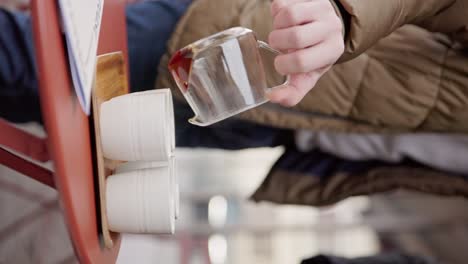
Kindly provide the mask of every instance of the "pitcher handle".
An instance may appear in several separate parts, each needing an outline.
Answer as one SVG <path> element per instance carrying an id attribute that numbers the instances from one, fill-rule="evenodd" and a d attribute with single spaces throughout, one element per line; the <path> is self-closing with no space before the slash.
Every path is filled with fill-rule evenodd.
<path id="1" fill-rule="evenodd" d="M 207 123 L 205 123 L 198 121 L 198 120 L 197 116 L 195 116 L 191 118 L 187 121 L 190 123 L 194 125 L 201 126 L 201 127 L 205 127 L 211 124 Z"/>
<path id="2" fill-rule="evenodd" d="M 279 55 L 284 54 L 279 51 L 275 49 L 270 46 L 265 42 L 263 41 L 257 40 L 259 48 L 261 48 L 266 50 L 275 55 Z M 288 75 L 286 75 L 286 79 L 284 83 L 274 87 L 268 88 L 269 89 L 273 89 L 284 85 L 288 85 L 290 80 L 290 76 Z"/>

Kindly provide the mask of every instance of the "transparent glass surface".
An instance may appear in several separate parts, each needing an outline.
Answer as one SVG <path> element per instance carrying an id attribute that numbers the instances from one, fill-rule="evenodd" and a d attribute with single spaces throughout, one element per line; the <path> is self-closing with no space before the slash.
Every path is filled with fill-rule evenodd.
<path id="1" fill-rule="evenodd" d="M 193 43 L 182 50 L 182 63 L 171 69 L 173 76 L 186 99 L 196 115 L 192 122 L 201 125 L 208 125 L 226 118 L 266 102 L 267 81 L 265 76 L 265 72 L 259 50 L 259 44 L 253 32 L 247 29 L 239 28 L 233 28 Z"/>

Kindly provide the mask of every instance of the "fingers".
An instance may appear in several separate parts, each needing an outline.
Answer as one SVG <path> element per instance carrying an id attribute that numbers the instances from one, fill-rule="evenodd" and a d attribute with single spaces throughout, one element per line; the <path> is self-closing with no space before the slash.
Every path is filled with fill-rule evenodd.
<path id="1" fill-rule="evenodd" d="M 342 32 L 343 25 L 332 4 L 329 0 L 274 0 L 271 7 L 273 18 L 273 26 L 274 30 L 270 33 L 269 40 L 269 44 L 274 48 L 287 53 L 279 55 L 275 58 L 275 69 L 282 74 L 291 76 L 290 82 L 286 85 L 273 89 L 269 94 L 270 100 L 285 106 L 292 106 L 298 103 L 305 95 L 309 91 L 313 88 L 318 80 L 338 59 L 344 51 L 344 42 Z"/>
<path id="2" fill-rule="evenodd" d="M 284 75 L 299 73 L 306 73 L 329 66 L 335 63 L 338 58 L 337 54 L 341 54 L 344 49 L 344 42 L 340 39 L 331 38 L 311 47 L 303 49 L 300 49 L 290 53 L 280 55 L 275 58 L 275 67 L 278 72 Z M 338 38 L 342 37 L 338 35 Z"/>
<path id="3" fill-rule="evenodd" d="M 306 2 L 309 0 L 274 0 L 271 5 L 271 13 L 274 18 L 279 12 L 279 11 L 283 9 L 283 8 L 296 3 Z"/>
<path id="4" fill-rule="evenodd" d="M 273 25 L 274 29 L 280 29 L 303 24 L 318 20 L 323 17 L 329 15 L 329 10 L 335 12 L 331 4 L 327 0 L 326 2 L 322 1 L 302 1 L 295 3 L 291 3 L 287 2 L 287 5 L 281 8 L 274 17 Z"/>
<path id="5" fill-rule="evenodd" d="M 315 85 L 325 70 L 318 70 L 318 71 L 301 74 L 291 75 L 288 85 L 281 86 L 277 88 L 273 88 L 269 93 L 268 96 L 271 102 L 280 104 L 284 106 L 289 107 L 293 106 L 299 103 L 303 98 Z"/>
<path id="6" fill-rule="evenodd" d="M 306 24 L 272 31 L 269 36 L 269 44 L 275 49 L 284 51 L 293 49 L 293 50 L 306 48 L 317 44 L 327 38 L 331 29 L 331 25 L 326 23 L 316 22 Z"/>

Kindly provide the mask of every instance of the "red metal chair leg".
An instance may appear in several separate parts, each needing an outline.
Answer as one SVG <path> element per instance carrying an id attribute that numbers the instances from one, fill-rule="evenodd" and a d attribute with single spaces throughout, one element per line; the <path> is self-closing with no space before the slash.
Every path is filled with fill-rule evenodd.
<path id="1" fill-rule="evenodd" d="M 55 188 L 55 185 L 53 176 L 53 172 L 45 168 L 19 157 L 16 155 L 0 147 L 0 163 L 29 177 L 52 188 Z"/>
<path id="2" fill-rule="evenodd" d="M 4 120 L 0 118 L 0 146 L 4 146 L 38 161 L 43 162 L 49 161 L 50 159 L 47 148 L 46 139 L 42 139 L 15 127 L 11 124 Z"/>

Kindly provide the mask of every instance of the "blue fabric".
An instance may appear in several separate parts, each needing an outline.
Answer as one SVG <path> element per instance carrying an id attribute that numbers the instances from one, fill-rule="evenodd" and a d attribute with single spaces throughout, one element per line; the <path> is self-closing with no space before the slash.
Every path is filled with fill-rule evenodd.
<path id="1" fill-rule="evenodd" d="M 0 110 L 0 116 L 6 119 L 14 122 L 41 121 L 40 106 L 37 85 L 36 71 L 35 67 L 31 23 L 29 17 L 21 13 L 11 13 L 0 8 Z"/>
<path id="2" fill-rule="evenodd" d="M 398 167 L 423 168 L 434 169 L 430 167 L 408 158 L 405 159 L 399 162 L 386 162 L 379 160 L 352 160 L 344 159 L 322 151 L 317 148 L 307 152 L 302 152 L 297 149 L 295 145 L 287 145 L 285 152 L 275 164 L 272 169 L 271 172 L 278 170 L 290 172 L 299 175 L 306 175 L 310 177 L 316 177 L 325 182 L 330 177 L 341 173 L 345 173 L 351 176 L 365 173 L 373 169 L 380 167 Z M 455 177 L 462 177 L 468 180 L 468 174 L 457 174 L 445 172 Z"/>
<path id="3" fill-rule="evenodd" d="M 144 2 L 131 5 L 128 6 L 126 11 L 130 72 L 130 86 L 133 91 L 140 91 L 153 89 L 157 73 L 157 68 L 160 60 L 166 49 L 166 44 L 170 37 L 179 19 L 190 5 L 190 1 L 176 0 L 160 0 L 158 1 Z"/>

